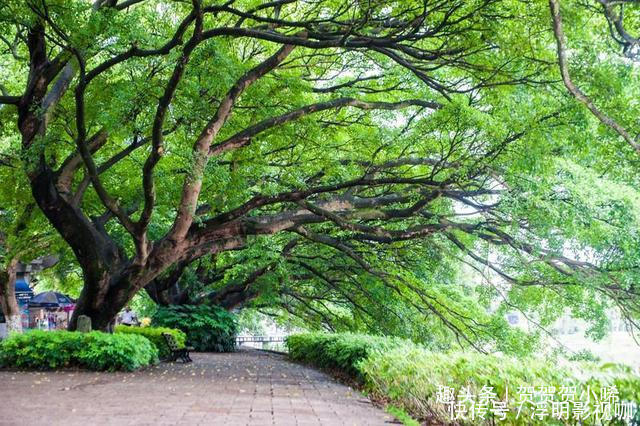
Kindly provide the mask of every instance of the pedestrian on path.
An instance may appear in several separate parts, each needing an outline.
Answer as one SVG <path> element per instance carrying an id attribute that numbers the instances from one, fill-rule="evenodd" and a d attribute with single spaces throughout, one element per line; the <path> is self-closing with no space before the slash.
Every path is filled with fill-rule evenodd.
<path id="1" fill-rule="evenodd" d="M 129 306 L 125 307 L 125 311 L 122 315 L 121 322 L 123 325 L 130 326 L 135 326 L 139 325 L 139 322 L 135 313 L 131 310 Z"/>

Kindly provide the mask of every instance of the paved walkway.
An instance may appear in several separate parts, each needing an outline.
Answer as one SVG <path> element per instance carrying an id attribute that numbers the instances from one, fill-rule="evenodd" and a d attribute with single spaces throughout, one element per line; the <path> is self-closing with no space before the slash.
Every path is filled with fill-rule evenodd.
<path id="1" fill-rule="evenodd" d="M 227 354 L 192 354 L 194 362 L 190 364 L 164 363 L 135 373 L 103 373 L 72 371 L 62 372 L 18 372 L 0 371 L 0 425 L 254 425 L 382 425 L 394 422 L 390 416 L 372 405 L 366 397 L 316 370 L 288 362 L 282 355 L 250 350 Z"/>

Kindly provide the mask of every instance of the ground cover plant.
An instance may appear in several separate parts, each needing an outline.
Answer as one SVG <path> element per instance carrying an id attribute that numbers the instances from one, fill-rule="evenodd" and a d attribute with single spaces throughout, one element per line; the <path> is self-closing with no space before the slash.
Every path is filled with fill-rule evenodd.
<path id="1" fill-rule="evenodd" d="M 143 336 L 128 334 L 109 334 L 96 331 L 85 333 L 62 331 L 46 331 L 34 330 L 21 334 L 13 334 L 4 340 L 0 341 L 0 367 L 26 369 L 44 370 L 75 367 L 101 371 L 113 371 L 117 370 L 130 371 L 158 362 L 158 351 L 156 346 Z"/>
<path id="2" fill-rule="evenodd" d="M 512 424 L 567 424 L 557 419 L 552 419 L 550 410 L 545 416 L 537 416 L 534 404 L 520 404 L 519 394 L 521 389 L 545 387 L 553 387 L 559 392 L 548 400 L 561 401 L 559 393 L 563 386 L 568 387 L 575 386 L 576 402 L 584 390 L 593 391 L 600 399 L 602 390 L 615 385 L 618 399 L 632 405 L 640 402 L 640 377 L 630 368 L 620 365 L 583 362 L 571 362 L 557 363 L 547 359 L 525 358 L 518 359 L 506 356 L 464 352 L 435 352 L 405 340 L 349 334 L 330 334 L 315 333 L 289 336 L 287 343 L 290 358 L 323 368 L 338 369 L 359 380 L 365 390 L 377 399 L 391 403 L 416 418 L 437 423 L 459 422 L 465 424 L 492 424 L 500 419 Z M 460 399 L 451 399 L 448 404 L 442 400 L 443 385 L 458 391 L 466 388 L 474 397 L 490 390 L 496 394 L 496 399 L 505 402 L 505 418 L 492 412 L 489 404 L 484 418 L 471 419 L 469 411 L 456 420 L 456 413 L 460 413 L 460 408 L 455 405 Z M 592 418 L 585 420 L 586 425 L 596 421 Z M 593 401 L 590 409 L 594 409 L 596 405 Z"/>
<path id="3" fill-rule="evenodd" d="M 115 333 L 120 334 L 129 334 L 140 335 L 146 338 L 156 346 L 160 359 L 165 359 L 170 355 L 170 351 L 163 335 L 163 333 L 167 333 L 173 335 L 179 347 L 185 347 L 186 336 L 184 332 L 178 329 L 165 327 L 141 327 L 118 325 L 115 329 Z"/>

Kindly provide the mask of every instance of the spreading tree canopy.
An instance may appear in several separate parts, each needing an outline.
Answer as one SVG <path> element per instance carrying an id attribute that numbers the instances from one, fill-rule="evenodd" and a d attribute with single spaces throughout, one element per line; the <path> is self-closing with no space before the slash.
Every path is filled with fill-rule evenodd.
<path id="1" fill-rule="evenodd" d="M 309 322 L 331 328 L 365 328 L 423 336 L 438 327 L 463 344 L 485 349 L 489 341 L 513 344 L 503 318 L 505 310 L 518 309 L 545 327 L 568 307 L 578 316 L 593 320 L 595 333 L 603 331 L 606 306 L 617 304 L 631 320 L 639 315 L 639 289 L 633 284 L 637 243 L 637 193 L 617 176 L 598 173 L 589 161 L 589 152 L 572 141 L 584 117 L 562 89 L 548 5 L 504 0 L 355 1 L 321 0 L 232 1 L 82 0 L 11 0 L 0 6 L 2 115 L 3 149 L 16 153 L 36 204 L 74 253 L 85 279 L 71 326 L 79 314 L 91 317 L 95 328 L 103 328 L 132 297 L 143 288 L 159 303 L 215 303 L 229 308 L 248 305 L 284 310 Z M 460 264 L 478 272 L 465 275 Z"/>

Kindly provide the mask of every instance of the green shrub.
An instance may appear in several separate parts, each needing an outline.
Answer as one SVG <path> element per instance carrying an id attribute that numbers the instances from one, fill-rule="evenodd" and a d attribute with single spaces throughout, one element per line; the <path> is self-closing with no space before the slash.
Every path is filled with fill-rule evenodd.
<path id="1" fill-rule="evenodd" d="M 384 410 L 393 416 L 400 422 L 405 426 L 420 426 L 420 423 L 414 419 L 402 409 L 392 405 L 387 405 Z"/>
<path id="2" fill-rule="evenodd" d="M 362 379 L 358 364 L 369 356 L 371 352 L 378 350 L 387 350 L 404 343 L 403 339 L 354 334 L 346 334 L 309 333 L 287 336 L 286 343 L 290 358 L 317 366 L 317 367 L 341 371 L 356 379 Z"/>
<path id="3" fill-rule="evenodd" d="M 200 351 L 227 352 L 235 350 L 235 338 L 237 331 L 237 327 L 234 315 L 221 308 L 204 305 L 175 305 L 177 306 L 163 307 L 159 308 L 152 318 L 152 324 L 156 326 L 175 328 L 183 331 L 186 335 L 186 344 Z"/>
<path id="4" fill-rule="evenodd" d="M 43 370 L 70 367 L 77 367 L 100 371 L 107 370 L 121 370 L 130 371 L 157 362 L 158 358 L 158 352 L 155 346 L 147 339 L 141 336 L 121 334 L 108 334 L 96 331 L 88 333 L 83 333 L 63 331 L 45 331 L 35 330 L 20 334 L 14 334 L 0 343 L 0 367 Z"/>
<path id="5" fill-rule="evenodd" d="M 518 359 L 495 355 L 485 355 L 474 352 L 440 353 L 431 351 L 407 341 L 378 337 L 344 334 L 311 334 L 291 335 L 286 342 L 292 359 L 307 362 L 319 367 L 337 369 L 363 381 L 365 389 L 374 397 L 389 402 L 416 418 L 439 424 L 451 423 L 450 414 L 445 405 L 436 401 L 440 386 L 447 386 L 455 389 L 456 395 L 464 387 L 468 387 L 473 395 L 479 395 L 485 386 L 489 386 L 503 401 L 507 387 L 509 391 L 507 420 L 503 424 L 555 424 L 563 424 L 551 418 L 551 408 L 545 418 L 532 417 L 534 406 L 525 404 L 520 416 L 516 419 L 519 403 L 519 387 L 554 386 L 557 390 L 554 401 L 559 401 L 561 386 L 576 386 L 576 401 L 587 388 L 598 395 L 603 387 L 615 385 L 621 401 L 631 401 L 637 404 L 640 400 L 640 379 L 630 368 L 613 364 L 598 365 L 591 362 L 566 362 L 561 365 L 541 359 Z M 500 423 L 489 410 L 484 424 Z M 478 418 L 473 421 L 458 420 L 456 424 L 483 424 Z"/>
<path id="6" fill-rule="evenodd" d="M 433 353 L 418 347 L 409 348 L 405 347 L 386 352 L 375 352 L 359 366 L 366 379 L 366 388 L 376 396 L 383 396 L 418 418 L 445 421 L 451 417 L 443 403 L 436 403 L 436 396 L 440 386 L 450 386 L 458 392 L 464 387 L 469 387 L 473 395 L 479 395 L 485 385 L 490 387 L 503 401 L 507 388 L 509 392 L 508 409 L 506 424 L 564 424 L 558 420 L 551 418 L 551 408 L 545 418 L 534 417 L 534 405 L 524 404 L 521 415 L 516 418 L 520 401 L 518 391 L 521 386 L 538 388 L 542 386 L 553 386 L 556 390 L 553 400 L 560 401 L 560 390 L 562 386 L 576 386 L 576 400 L 581 399 L 582 392 L 589 390 L 599 395 L 603 387 L 615 385 L 622 401 L 640 401 L 640 378 L 621 366 L 598 366 L 592 363 L 567 362 L 560 365 L 540 359 L 526 359 L 520 360 L 508 357 L 475 353 Z M 492 417 L 490 412 L 486 417 L 486 423 L 491 425 Z M 477 424 L 482 423 L 476 419 Z"/>
<path id="7" fill-rule="evenodd" d="M 119 325 L 115 327 L 115 333 L 122 334 L 132 334 L 144 336 L 154 344 L 158 350 L 160 359 L 165 359 L 169 357 L 170 351 L 165 339 L 161 334 L 166 333 L 173 335 L 179 347 L 185 347 L 186 336 L 184 332 L 178 329 L 163 327 L 137 327 L 131 326 Z"/>
<path id="8" fill-rule="evenodd" d="M 570 356 L 569 357 L 568 359 L 572 361 L 581 361 L 600 362 L 601 359 L 587 349 L 586 349 L 576 352 Z"/>

